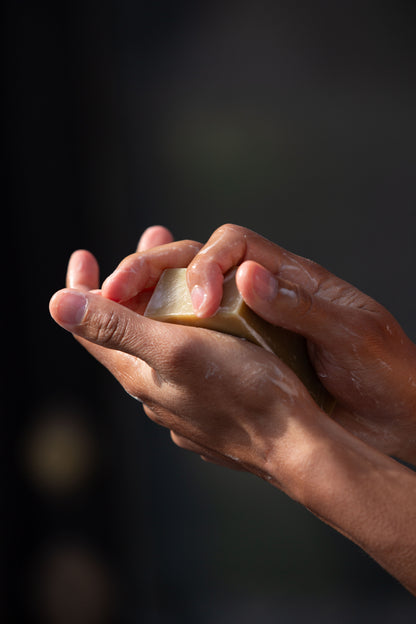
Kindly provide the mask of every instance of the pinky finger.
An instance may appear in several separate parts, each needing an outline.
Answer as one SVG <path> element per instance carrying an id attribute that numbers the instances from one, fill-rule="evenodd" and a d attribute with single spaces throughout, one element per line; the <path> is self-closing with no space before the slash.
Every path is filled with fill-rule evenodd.
<path id="1" fill-rule="evenodd" d="M 238 471 L 245 471 L 244 467 L 236 461 L 228 459 L 221 455 L 211 451 L 205 447 L 194 442 L 185 436 L 176 433 L 171 429 L 170 433 L 172 441 L 180 448 L 194 453 L 200 456 L 202 460 L 211 463 L 227 468 Z M 169 428 L 173 427 L 178 420 L 178 416 L 172 414 L 164 408 L 158 408 L 157 411 L 153 409 L 148 405 L 144 404 L 143 409 L 146 415 L 154 422 L 159 425 Z"/>
<path id="2" fill-rule="evenodd" d="M 222 456 L 209 453 L 207 449 L 182 436 L 176 434 L 175 432 L 171 431 L 171 438 L 175 445 L 185 450 L 187 450 L 200 455 L 201 459 L 206 462 L 211 463 L 238 471 L 245 471 L 245 469 L 238 463 L 230 459 L 226 459 Z"/>

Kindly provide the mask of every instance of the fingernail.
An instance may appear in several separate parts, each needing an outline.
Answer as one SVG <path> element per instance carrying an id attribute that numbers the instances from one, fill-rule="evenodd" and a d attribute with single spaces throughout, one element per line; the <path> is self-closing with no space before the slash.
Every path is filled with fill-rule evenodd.
<path id="1" fill-rule="evenodd" d="M 196 314 L 201 313 L 202 309 L 203 308 L 207 298 L 207 294 L 205 290 L 199 285 L 195 285 L 192 289 L 191 294 L 191 299 L 194 310 Z"/>
<path id="2" fill-rule="evenodd" d="M 254 275 L 253 284 L 253 288 L 256 293 L 260 298 L 267 299 L 273 299 L 277 293 L 278 286 L 275 277 L 269 272 L 267 270 L 258 268 Z"/>
<path id="3" fill-rule="evenodd" d="M 87 299 L 82 293 L 76 292 L 70 292 L 64 294 L 61 298 L 58 309 L 58 318 L 61 323 L 67 326 L 74 326 L 79 325 L 84 318 L 87 306 Z"/>

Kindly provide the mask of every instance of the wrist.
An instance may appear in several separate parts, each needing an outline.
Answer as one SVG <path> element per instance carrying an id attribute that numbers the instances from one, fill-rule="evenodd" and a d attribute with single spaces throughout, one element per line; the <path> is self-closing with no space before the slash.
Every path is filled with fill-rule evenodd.
<path id="1" fill-rule="evenodd" d="M 412 592 L 416 594 L 416 528 L 414 521 L 416 514 L 416 474 L 389 457 L 362 442 L 330 420 L 330 424 L 321 439 L 302 446 L 306 456 L 292 466 L 285 478 L 283 485 L 278 482 L 278 470 L 275 484 L 321 519 L 358 545 Z"/>
<path id="2" fill-rule="evenodd" d="M 319 481 L 324 482 L 329 475 L 330 467 L 327 462 L 322 461 L 328 451 L 328 447 L 331 443 L 331 429 L 334 424 L 322 411 L 316 408 L 307 413 L 305 411 L 295 414 L 288 422 L 284 432 L 279 436 L 261 467 L 265 479 L 301 504 L 306 505 L 311 492 Z"/>

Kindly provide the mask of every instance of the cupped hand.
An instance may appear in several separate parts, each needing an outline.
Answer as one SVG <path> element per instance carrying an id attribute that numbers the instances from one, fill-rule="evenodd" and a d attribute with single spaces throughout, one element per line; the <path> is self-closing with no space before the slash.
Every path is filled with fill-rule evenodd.
<path id="1" fill-rule="evenodd" d="M 172 245 L 173 237 L 170 231 L 162 226 L 151 226 L 145 230 L 140 239 L 136 251 L 121 262 L 118 268 L 105 282 L 107 293 L 115 299 L 124 299 L 122 305 L 142 315 L 153 291 L 153 287 L 165 268 L 186 266 L 202 245 L 193 241 L 187 241 Z M 89 251 L 80 249 L 74 252 L 69 261 L 65 285 L 70 289 L 102 295 L 99 285 L 99 266 L 97 260 Z M 132 371 L 139 375 L 137 359 L 125 353 L 119 352 L 88 340 L 74 333 L 74 338 L 98 361 L 105 366 L 124 387 L 128 387 L 129 381 L 132 377 Z M 200 455 L 202 459 L 236 470 L 245 470 L 238 462 L 222 457 L 215 453 L 211 453 L 185 437 L 171 431 L 171 438 L 178 447 L 191 451 Z M 156 422 L 158 418 L 157 414 L 149 405 L 143 404 L 143 409 L 149 418 Z M 172 419 L 165 408 L 165 421 Z M 123 298 L 120 293 L 126 292 L 127 283 L 128 296 Z M 143 253 L 152 249 L 151 253 L 144 258 Z"/>
<path id="2" fill-rule="evenodd" d="M 202 317 L 213 315 L 221 301 L 223 274 L 232 267 L 240 264 L 236 277 L 238 287 L 247 304 L 267 321 L 303 335 L 307 338 L 311 360 L 322 382 L 338 401 L 332 417 L 352 433 L 382 451 L 411 462 L 416 462 L 416 348 L 390 313 L 380 304 L 317 264 L 287 251 L 248 229 L 233 225 L 225 225 L 216 230 L 188 267 L 187 278 L 196 313 Z"/>
<path id="3" fill-rule="evenodd" d="M 136 251 L 121 262 L 118 268 L 105 282 L 107 293 L 115 299 L 124 299 L 122 305 L 142 315 L 160 275 L 165 268 L 186 266 L 202 245 L 193 241 L 187 241 L 174 244 L 171 232 L 162 226 L 153 226 L 146 229 L 140 238 Z M 67 288 L 102 295 L 99 285 L 99 265 L 93 254 L 86 250 L 77 250 L 71 256 L 68 266 L 66 281 Z M 126 387 L 132 375 L 131 371 L 137 371 L 137 360 L 122 352 L 116 353 L 111 349 L 89 341 L 74 333 L 75 339 L 116 377 L 122 386 Z M 171 431 L 172 440 L 177 446 L 201 455 L 202 459 L 236 470 L 243 470 L 239 463 L 208 452 L 190 440 Z M 156 421 L 158 415 L 147 405 L 143 403 L 143 409 L 149 418 Z M 128 296 L 123 298 L 120 293 L 126 292 L 126 284 Z"/>
<path id="4" fill-rule="evenodd" d="M 73 275 L 84 276 L 84 284 L 59 291 L 51 300 L 50 311 L 56 322 L 69 331 L 117 378 L 128 393 L 146 404 L 151 418 L 172 431 L 179 442 L 186 440 L 188 446 L 221 463 L 242 468 L 269 479 L 268 465 L 276 466 L 276 456 L 284 473 L 297 457 L 307 458 L 306 447 L 311 450 L 321 439 L 321 430 L 327 426 L 328 418 L 316 405 L 293 372 L 272 355 L 260 348 L 237 338 L 198 328 L 166 324 L 146 318 L 127 307 L 104 297 L 92 288 L 96 279 L 96 269 L 86 251 L 78 259 L 84 262 L 84 270 L 69 269 L 69 284 Z M 298 462 L 297 471 L 304 460 Z"/>
<path id="5" fill-rule="evenodd" d="M 69 331 L 117 378 L 128 393 L 147 404 L 146 411 L 153 420 L 171 430 L 174 441 L 221 464 L 246 470 L 266 479 L 309 508 L 316 515 L 354 541 L 415 594 L 414 539 L 414 473 L 359 440 L 346 429 L 363 438 L 366 430 L 372 444 L 382 447 L 382 425 L 386 412 L 402 409 L 410 438 L 414 433 L 414 422 L 406 416 L 409 405 L 408 384 L 412 385 L 414 354 L 400 327 L 382 307 L 313 263 L 289 254 L 247 230 L 226 227 L 215 234 L 228 244 L 229 259 L 211 242 L 190 265 L 188 279 L 202 316 L 215 307 L 215 296 L 221 296 L 222 275 L 230 261 L 241 265 L 236 276 L 238 285 L 248 304 L 266 319 L 302 333 L 308 338 L 311 355 L 321 377 L 344 404 L 336 415 L 343 427 L 323 413 L 291 370 L 271 354 L 247 342 L 204 329 L 161 323 L 139 315 L 163 267 L 190 263 L 195 254 L 195 244 L 188 242 L 173 244 L 171 234 L 163 228 L 150 229 L 142 237 L 137 255 L 122 266 L 120 281 L 117 272 L 105 283 L 110 292 L 123 284 L 123 305 L 103 296 L 98 287 L 98 264 L 91 253 L 81 250 L 72 254 L 66 288 L 53 296 L 49 307 L 54 320 Z M 349 375 L 354 381 L 351 400 L 358 409 L 349 416 L 345 408 L 349 399 L 341 389 Z M 385 427 L 385 446 L 391 447 L 393 416 Z M 393 404 L 399 393 L 400 370 L 403 395 L 400 406 Z M 125 285 L 132 281 L 140 284 L 136 292 Z M 338 333 L 334 319 L 336 309 L 340 313 Z M 328 338 L 318 329 L 325 320 Z M 383 368 L 391 371 L 391 379 L 380 374 Z M 134 276 L 134 266 L 140 267 L 140 277 Z M 356 424 L 365 423 L 365 428 L 355 431 Z M 410 356 L 400 369 L 400 359 Z M 217 252 L 222 264 L 215 262 Z M 381 420 L 375 418 L 379 408 Z M 390 406 L 381 405 L 383 398 Z M 365 393 L 373 393 L 370 401 Z"/>
<path id="6" fill-rule="evenodd" d="M 147 363 L 124 349 L 118 350 L 109 344 L 105 335 L 114 331 L 101 314 L 101 320 L 104 326 L 103 333 L 97 327 L 94 340 L 81 331 L 72 330 L 73 335 L 83 347 L 111 372 L 129 394 L 143 403 L 143 409 L 150 419 L 171 429 L 171 437 L 175 444 L 180 447 L 198 454 L 204 459 L 235 470 L 246 470 L 240 459 L 230 453 L 220 453 L 216 448 L 217 441 L 215 434 L 213 441 L 215 448 L 211 449 L 199 443 L 186 431 L 175 425 L 175 415 L 171 410 L 172 406 L 168 398 L 167 405 L 151 401 L 146 392 L 158 376 Z M 153 288 L 163 270 L 168 267 L 186 266 L 202 246 L 194 241 L 185 241 L 173 244 L 173 238 L 170 232 L 161 226 L 154 226 L 146 230 L 141 237 L 136 252 L 124 259 L 116 270 L 104 283 L 104 289 L 109 298 L 122 300 L 122 305 L 116 306 L 116 311 L 110 314 L 112 321 L 122 324 L 126 314 L 131 314 L 123 308 L 142 314 L 152 293 Z M 110 305 L 95 299 L 104 295 L 99 288 L 99 265 L 94 256 L 87 250 L 78 250 L 72 254 L 68 266 L 66 282 L 68 290 L 57 294 L 51 301 L 51 314 L 56 321 L 71 331 L 74 319 L 68 319 L 65 311 L 71 309 L 71 297 L 74 302 L 78 304 L 80 294 L 95 295 L 94 301 L 97 306 Z M 204 389 L 209 378 L 214 382 L 217 371 L 216 364 L 211 364 L 204 376 Z M 157 340 L 162 352 L 168 353 L 170 347 L 174 348 L 169 334 L 166 347 Z M 203 354 L 193 343 L 195 357 L 199 360 Z M 66 307 L 60 304 L 60 298 L 65 294 L 68 298 Z M 240 347 L 240 341 L 225 338 Z M 194 330 L 185 330 L 190 339 Z M 200 402 L 193 409 L 200 412 Z M 202 400 L 202 395 L 197 392 L 198 400 Z M 180 410 L 185 406 L 181 401 Z M 137 317 L 133 315 L 132 319 L 138 321 Z M 212 332 L 208 332 L 208 336 L 213 337 Z M 91 322 L 88 328 L 91 334 Z M 200 336 L 199 329 L 196 336 Z"/>

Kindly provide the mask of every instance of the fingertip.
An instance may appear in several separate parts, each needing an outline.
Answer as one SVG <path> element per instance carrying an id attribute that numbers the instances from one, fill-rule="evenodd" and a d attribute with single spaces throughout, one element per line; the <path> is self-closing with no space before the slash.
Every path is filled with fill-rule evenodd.
<path id="1" fill-rule="evenodd" d="M 89 250 L 82 248 L 80 248 L 73 251 L 70 257 L 70 261 L 73 259 L 82 259 L 88 261 L 90 261 L 96 263 L 96 259 L 94 255 Z"/>
<path id="2" fill-rule="evenodd" d="M 252 298 L 254 294 L 258 299 L 266 301 L 273 301 L 277 295 L 278 287 L 278 283 L 274 275 L 268 270 L 258 263 L 251 261 L 247 261 L 239 267 L 236 276 L 236 281 L 238 289 L 244 298 Z"/>
<path id="3" fill-rule="evenodd" d="M 101 291 L 103 296 L 110 300 L 117 302 L 122 301 L 123 297 L 123 289 L 117 281 L 114 276 L 114 274 L 112 274 L 105 279 L 101 287 Z"/>
<path id="4" fill-rule="evenodd" d="M 166 227 L 159 225 L 155 225 L 147 228 L 143 233 L 138 243 L 137 247 L 137 251 L 145 251 L 153 247 L 166 244 L 173 242 L 174 238 L 171 232 Z"/>
<path id="5" fill-rule="evenodd" d="M 68 288 L 77 288 L 90 289 L 98 287 L 99 279 L 99 265 L 94 255 L 89 251 L 85 249 L 77 249 L 71 255 L 68 263 L 67 278 L 66 282 Z"/>
<path id="6" fill-rule="evenodd" d="M 252 290 L 253 279 L 254 273 L 257 267 L 257 263 L 250 261 L 245 261 L 237 269 L 235 278 L 237 287 L 241 295 L 246 302 L 249 303 L 252 296 L 253 288 Z"/>
<path id="7" fill-rule="evenodd" d="M 80 248 L 76 250 L 71 253 L 69 260 L 68 266 L 73 269 L 82 270 L 88 269 L 99 271 L 98 263 L 94 255 L 89 250 Z"/>
<path id="8" fill-rule="evenodd" d="M 67 289 L 63 289 L 54 293 L 51 297 L 49 301 L 49 310 L 50 314 L 54 320 L 57 320 L 57 314 L 56 314 L 58 307 L 59 301 L 63 293 L 67 291 Z"/>
<path id="9" fill-rule="evenodd" d="M 198 285 L 193 286 L 190 295 L 195 315 L 199 318 L 209 318 L 215 314 L 220 306 L 222 295 L 222 288 L 220 293 L 217 293 L 207 285 L 203 287 L 197 284 Z"/>
<path id="10" fill-rule="evenodd" d="M 216 313 L 221 303 L 223 292 L 223 282 L 224 278 L 220 268 L 216 265 L 212 265 L 207 267 L 202 264 L 202 267 L 197 261 L 188 266 L 186 278 L 195 314 L 200 318 L 207 318 Z"/>
<path id="11" fill-rule="evenodd" d="M 251 278 L 252 273 L 255 269 L 258 264 L 253 261 L 245 261 L 237 268 L 236 275 L 236 282 L 239 289 L 247 283 Z"/>
<path id="12" fill-rule="evenodd" d="M 75 327 L 81 324 L 86 314 L 88 302 L 87 298 L 83 292 L 76 290 L 68 289 L 64 289 L 55 293 L 51 298 L 49 305 L 49 310 L 52 317 L 58 324 L 66 329 L 71 330 Z"/>
<path id="13" fill-rule="evenodd" d="M 202 318 L 209 315 L 206 314 L 206 307 L 207 302 L 208 294 L 204 288 L 198 285 L 194 285 L 190 293 L 192 305 L 196 316 Z"/>
<path id="14" fill-rule="evenodd" d="M 274 275 L 269 271 L 259 264 L 252 262 L 250 267 L 246 267 L 246 274 L 243 273 L 243 280 L 245 276 L 245 284 L 250 283 L 250 287 L 258 298 L 264 301 L 272 301 L 276 298 L 278 287 L 277 281 Z"/>
<path id="15" fill-rule="evenodd" d="M 101 288 L 103 296 L 113 301 L 118 302 L 125 301 L 138 293 L 138 287 L 137 283 L 138 277 L 138 270 L 132 262 L 127 258 L 128 262 L 125 262 L 104 280 Z"/>

